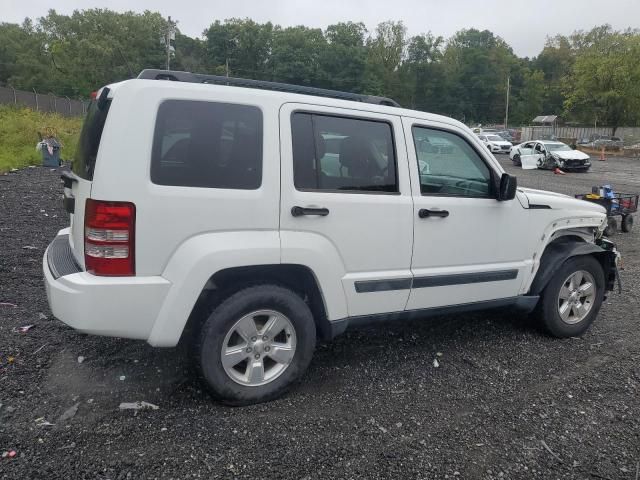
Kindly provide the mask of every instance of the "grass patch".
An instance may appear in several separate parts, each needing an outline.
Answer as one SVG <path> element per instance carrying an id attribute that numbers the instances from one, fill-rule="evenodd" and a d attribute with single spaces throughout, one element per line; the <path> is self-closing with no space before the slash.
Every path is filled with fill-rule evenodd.
<path id="1" fill-rule="evenodd" d="M 38 112 L 25 108 L 6 105 L 0 105 L 0 173 L 16 168 L 41 164 L 42 160 L 41 152 L 36 151 L 36 145 L 40 139 L 37 132 L 43 132 L 47 127 L 52 129 L 62 144 L 61 159 L 70 160 L 74 155 L 83 119 L 79 117 L 65 117 L 58 114 Z"/>

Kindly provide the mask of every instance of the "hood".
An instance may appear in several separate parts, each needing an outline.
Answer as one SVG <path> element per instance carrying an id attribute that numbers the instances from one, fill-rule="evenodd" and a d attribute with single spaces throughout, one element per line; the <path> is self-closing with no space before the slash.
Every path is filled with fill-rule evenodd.
<path id="1" fill-rule="evenodd" d="M 595 203 L 577 199 L 570 196 L 553 192 L 527 188 L 518 188 L 526 197 L 528 201 L 528 206 L 524 208 L 543 208 L 560 209 L 576 211 L 581 211 L 586 214 L 591 215 L 595 213 L 606 214 L 605 208 Z M 538 207 L 531 207 L 534 205 Z"/>
<path id="2" fill-rule="evenodd" d="M 505 145 L 506 146 L 512 146 L 512 144 L 510 142 L 506 141 L 488 141 L 488 143 L 501 146 Z"/>
<path id="3" fill-rule="evenodd" d="M 576 150 L 570 151 L 559 151 L 551 152 L 552 155 L 564 160 L 585 160 L 590 159 L 589 155 L 583 152 Z"/>

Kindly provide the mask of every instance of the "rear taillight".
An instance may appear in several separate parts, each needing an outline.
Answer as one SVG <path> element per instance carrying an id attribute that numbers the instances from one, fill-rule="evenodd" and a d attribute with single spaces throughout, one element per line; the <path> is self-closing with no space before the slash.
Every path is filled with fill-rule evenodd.
<path id="1" fill-rule="evenodd" d="M 85 232 L 84 238 L 85 242 L 85 265 L 87 272 L 101 276 L 135 276 L 135 240 L 134 236 L 135 228 L 135 204 L 127 202 L 111 202 L 89 199 L 86 202 L 84 222 Z"/>

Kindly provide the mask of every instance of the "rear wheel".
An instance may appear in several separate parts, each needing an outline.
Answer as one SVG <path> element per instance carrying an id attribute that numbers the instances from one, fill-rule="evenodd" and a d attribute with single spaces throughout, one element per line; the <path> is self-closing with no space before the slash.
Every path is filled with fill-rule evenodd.
<path id="1" fill-rule="evenodd" d="M 543 291 L 536 313 L 537 317 L 547 332 L 556 337 L 563 338 L 582 335 L 589 327 L 596 317 L 602 304 L 604 293 L 604 275 L 601 264 L 594 258 L 590 256 L 577 256 L 569 259 L 564 263 L 549 282 Z"/>
<path id="2" fill-rule="evenodd" d="M 279 397 L 304 373 L 310 362 L 316 342 L 315 325 L 310 309 L 298 295 L 289 289 L 276 285 L 258 285 L 241 290 L 223 301 L 211 314 L 202 327 L 196 348 L 196 362 L 201 378 L 215 398 L 230 405 L 245 405 L 263 402 Z"/>
<path id="3" fill-rule="evenodd" d="M 633 216 L 629 214 L 623 216 L 622 220 L 622 224 L 621 228 L 623 232 L 628 233 L 632 231 L 634 220 L 633 221 Z"/>

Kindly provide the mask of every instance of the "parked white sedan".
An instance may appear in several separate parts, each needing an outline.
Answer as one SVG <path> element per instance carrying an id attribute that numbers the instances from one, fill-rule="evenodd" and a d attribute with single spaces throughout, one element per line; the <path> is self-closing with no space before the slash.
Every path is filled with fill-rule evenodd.
<path id="1" fill-rule="evenodd" d="M 557 167 L 563 170 L 577 170 L 586 171 L 591 167 L 590 157 L 586 153 L 576 150 L 565 144 L 557 141 L 552 141 L 542 140 L 540 141 L 531 141 L 522 143 L 513 147 L 510 152 L 510 158 L 515 165 L 521 166 L 525 169 L 539 168 L 548 169 L 552 169 Z"/>
<path id="2" fill-rule="evenodd" d="M 505 140 L 498 135 L 494 134 L 479 134 L 478 137 L 487 147 L 491 153 L 509 153 L 512 147 L 512 143 Z"/>

